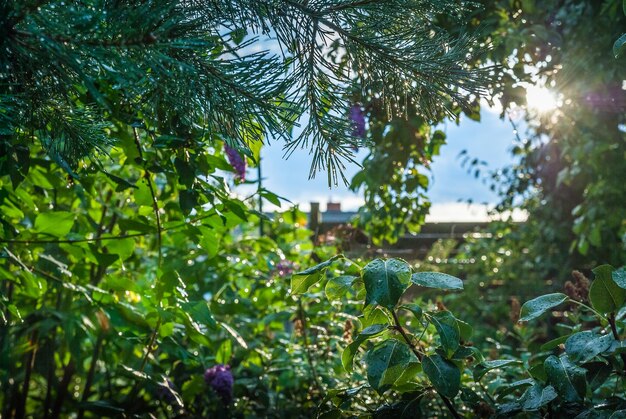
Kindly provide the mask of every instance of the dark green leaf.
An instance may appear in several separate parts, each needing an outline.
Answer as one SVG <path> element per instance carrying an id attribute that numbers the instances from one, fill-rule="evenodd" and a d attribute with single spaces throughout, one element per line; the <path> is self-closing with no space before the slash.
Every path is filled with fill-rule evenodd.
<path id="1" fill-rule="evenodd" d="M 626 33 L 624 33 L 616 40 L 613 46 L 613 53 L 615 57 L 615 58 L 619 58 L 624 52 L 625 49 L 626 51 Z"/>
<path id="2" fill-rule="evenodd" d="M 479 381 L 486 373 L 492 370 L 516 363 L 520 363 L 522 361 L 514 360 L 494 360 L 490 361 L 486 361 L 482 362 L 475 367 L 473 371 L 473 376 L 475 381 Z"/>
<path id="3" fill-rule="evenodd" d="M 622 305 L 626 299 L 626 290 L 621 288 L 613 281 L 612 276 L 613 268 L 609 265 L 602 265 L 593 269 L 595 276 L 589 291 L 589 298 L 593 307 L 600 312 L 604 314 L 617 311 Z"/>
<path id="4" fill-rule="evenodd" d="M 561 344 L 565 342 L 571 335 L 564 335 L 566 336 L 561 336 L 552 340 L 549 341 L 541 345 L 540 349 L 542 350 L 540 351 L 549 351 L 557 347 Z"/>
<path id="5" fill-rule="evenodd" d="M 423 311 L 419 305 L 413 303 L 409 304 L 405 304 L 399 307 L 401 308 L 411 312 L 418 320 L 422 318 L 423 312 Z"/>
<path id="6" fill-rule="evenodd" d="M 423 357 L 423 370 L 437 391 L 444 396 L 450 398 L 454 398 L 460 389 L 461 372 L 457 366 L 451 362 L 446 360 L 436 353 L 435 355 Z"/>
<path id="7" fill-rule="evenodd" d="M 197 202 L 198 195 L 195 191 L 187 189 L 179 191 L 179 204 L 182 212 L 185 216 L 190 214 L 193 209 L 198 205 L 198 200 Z"/>
<path id="8" fill-rule="evenodd" d="M 196 302 L 192 301 L 192 302 L 183 303 L 181 306 L 185 312 L 191 316 L 195 322 L 199 322 L 205 326 L 212 328 L 215 328 L 217 325 L 215 320 L 212 315 L 208 305 L 206 301 L 200 301 Z"/>
<path id="9" fill-rule="evenodd" d="M 352 284 L 356 279 L 356 277 L 352 276 L 343 275 L 329 279 L 326 285 L 325 290 L 326 297 L 330 300 L 339 300 L 345 296 L 352 288 Z"/>
<path id="10" fill-rule="evenodd" d="M 397 303 L 404 292 L 408 288 L 411 276 L 411 268 L 405 261 L 398 259 L 390 259 L 386 260 L 376 259 L 365 266 L 362 271 L 362 275 L 366 291 L 366 305 L 380 305 L 391 310 L 394 309 Z"/>
<path id="11" fill-rule="evenodd" d="M 535 384 L 526 391 L 521 398 L 520 401 L 524 410 L 531 411 L 537 410 L 546 405 L 557 397 L 557 393 L 553 387 L 549 385 L 544 388 L 540 383 Z"/>
<path id="12" fill-rule="evenodd" d="M 609 334 L 601 336 L 591 331 L 583 331 L 570 336 L 565 343 L 565 350 L 569 357 L 572 361 L 582 363 L 590 361 L 591 359 L 609 349 L 614 338 Z"/>
<path id="13" fill-rule="evenodd" d="M 612 278 L 615 283 L 620 287 L 624 289 L 626 289 L 626 269 L 622 267 L 622 268 L 613 271 L 612 274 Z"/>
<path id="14" fill-rule="evenodd" d="M 463 290 L 463 284 L 462 280 L 448 274 L 436 272 L 419 272 L 412 275 L 411 280 L 414 284 L 425 287 L 442 289 L 459 290 Z"/>
<path id="15" fill-rule="evenodd" d="M 564 401 L 571 402 L 581 402 L 586 394 L 586 371 L 572 363 L 566 355 L 558 357 L 551 355 L 544 361 L 544 365 L 548 381 L 556 390 L 558 394 Z"/>
<path id="16" fill-rule="evenodd" d="M 604 362 L 591 362 L 582 366 L 586 369 L 586 379 L 592 391 L 596 389 L 605 384 L 607 379 L 613 371 L 613 369 L 611 365 Z"/>
<path id="17" fill-rule="evenodd" d="M 395 339 L 390 339 L 383 342 L 368 352 L 365 359 L 367 366 L 367 378 L 370 386 L 380 394 L 391 388 L 405 370 L 409 363 L 417 361 L 415 356 L 407 345 Z"/>
<path id="18" fill-rule="evenodd" d="M 531 386 L 535 384 L 535 380 L 531 378 L 519 380 L 509 384 L 505 386 L 500 387 L 495 391 L 499 398 L 501 398 L 507 395 L 512 393 L 517 390 L 527 386 Z"/>
<path id="19" fill-rule="evenodd" d="M 460 341 L 460 330 L 456 318 L 448 311 L 440 311 L 429 317 L 438 332 L 440 338 L 441 344 L 446 353 L 447 357 L 449 357 L 458 349 Z"/>
<path id="20" fill-rule="evenodd" d="M 357 351 L 361 344 L 367 340 L 377 336 L 387 329 L 387 324 L 374 324 L 362 330 L 359 334 L 344 350 L 341 358 L 344 369 L 348 372 L 352 372 L 353 368 L 353 361 Z"/>
<path id="21" fill-rule="evenodd" d="M 536 318 L 555 307 L 566 301 L 568 297 L 561 293 L 553 293 L 538 297 L 524 303 L 521 309 L 521 317 L 519 321 L 528 321 Z"/>
<path id="22" fill-rule="evenodd" d="M 466 341 L 467 341 L 472 337 L 473 333 L 473 327 L 467 323 L 459 319 L 456 319 L 458 327 L 459 327 L 460 335 L 461 340 Z"/>

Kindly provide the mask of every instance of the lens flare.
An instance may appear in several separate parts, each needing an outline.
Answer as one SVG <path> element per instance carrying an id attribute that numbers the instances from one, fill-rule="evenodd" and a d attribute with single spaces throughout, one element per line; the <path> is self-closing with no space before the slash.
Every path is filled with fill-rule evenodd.
<path id="1" fill-rule="evenodd" d="M 528 108 L 540 113 L 544 113 L 556 109 L 558 106 L 558 101 L 556 95 L 548 89 L 544 87 L 531 86 L 526 89 L 526 99 Z"/>

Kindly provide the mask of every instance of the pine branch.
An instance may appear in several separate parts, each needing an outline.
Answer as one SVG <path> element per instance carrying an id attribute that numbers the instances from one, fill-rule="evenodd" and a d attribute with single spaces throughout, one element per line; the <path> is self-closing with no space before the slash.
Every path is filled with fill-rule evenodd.
<path id="1" fill-rule="evenodd" d="M 28 3 L 23 7 L 18 0 L 7 1 L 6 26 L 0 41 L 6 53 L 0 59 L 0 96 L 24 97 L 12 103 L 0 99 L 0 121 L 8 119 L 6 134 L 15 138 L 33 128 L 55 103 L 66 114 L 76 115 L 57 124 L 57 129 L 39 137 L 48 152 L 70 172 L 90 151 L 103 152 L 114 143 L 98 133 L 103 125 L 145 119 L 157 134 L 187 138 L 224 138 L 246 147 L 246 138 L 263 141 L 266 136 L 288 139 L 291 126 L 299 117 L 308 122 L 300 135 L 287 141 L 287 154 L 304 147 L 313 155 L 311 175 L 327 169 L 331 184 L 343 176 L 344 162 L 352 162 L 352 148 L 364 142 L 352 135 L 352 126 L 345 116 L 355 90 L 371 96 L 381 95 L 391 117 L 406 116 L 408 109 L 417 109 L 430 119 L 438 119 L 450 101 L 465 105 L 471 97 L 482 94 L 490 80 L 489 69 L 469 69 L 467 65 L 479 52 L 470 36 L 454 39 L 432 23 L 435 14 L 461 15 L 467 3 L 454 0 L 307 1 L 287 0 L 205 0 L 132 2 L 86 1 L 62 8 L 60 0 Z M 282 55 L 256 49 L 267 40 L 279 45 Z M 36 119 L 7 117 L 9 113 L 17 115 L 36 115 Z"/>

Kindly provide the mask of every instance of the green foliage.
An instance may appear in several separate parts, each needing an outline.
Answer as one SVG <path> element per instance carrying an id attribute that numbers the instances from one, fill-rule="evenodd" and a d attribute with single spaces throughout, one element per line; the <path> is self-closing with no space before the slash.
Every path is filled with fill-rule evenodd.
<path id="1" fill-rule="evenodd" d="M 522 325 L 507 325 L 501 294 L 484 289 L 516 290 L 511 296 L 536 294 L 534 271 L 556 273 L 570 268 L 578 258 L 586 269 L 603 261 L 623 265 L 623 114 L 603 102 L 566 101 L 577 91 L 582 95 L 613 92 L 610 83 L 623 79 L 621 62 L 611 57 L 611 46 L 624 19 L 616 2 L 524 2 L 492 1 L 481 10 L 457 1 L 301 2 L 163 2 L 91 1 L 76 3 L 0 1 L 0 334 L 0 416 L 95 417 L 125 416 L 184 417 L 495 416 L 525 415 L 598 417 L 623 414 L 626 354 L 623 340 L 626 292 L 625 270 L 598 265 L 589 293 L 580 285 L 575 295 L 554 293 L 528 301 L 521 309 Z M 527 65 L 535 65 L 565 95 L 557 119 L 539 117 L 532 128 L 536 138 L 518 146 L 521 164 L 506 174 L 503 209 L 510 208 L 520 195 L 532 217 L 526 225 L 498 224 L 491 243 L 469 243 L 485 259 L 459 269 L 467 281 L 398 259 L 352 260 L 331 247 L 313 247 L 305 218 L 296 208 L 271 218 L 252 208 L 264 200 L 280 204 L 280 198 L 260 186 L 250 199 L 239 199 L 231 189 L 232 168 L 223 150 L 225 142 L 251 164 L 260 165 L 260 149 L 268 134 L 287 139 L 288 152 L 302 146 L 313 151 L 313 172 L 326 169 L 331 183 L 341 177 L 342 162 L 351 158 L 353 148 L 372 143 L 372 151 L 351 186 L 364 189 L 367 204 L 357 220 L 379 244 L 419 228 L 427 209 L 425 168 L 439 152 L 446 136 L 429 125 L 448 117 L 479 119 L 478 96 L 490 87 L 506 105 L 523 102 Z M 505 66 L 495 85 L 474 38 L 464 35 L 467 12 L 490 40 L 488 58 Z M 345 110 L 358 103 L 367 116 L 367 138 L 357 136 Z M 219 388 L 202 373 L 222 363 L 234 380 L 233 389 Z M 285 55 L 254 51 L 262 41 L 281 46 Z M 548 312 L 554 312 L 553 326 L 526 323 Z M 304 125 L 296 138 L 289 138 L 298 122 Z M 450 255 L 455 244 L 438 249 Z M 445 305 L 463 307 L 454 314 Z"/>
<path id="2" fill-rule="evenodd" d="M 552 293 L 554 294 L 543 295 L 525 303 L 522 307 L 520 321 L 528 321 L 536 318 L 555 307 L 567 301 L 568 297 L 561 293 Z"/>
<path id="3" fill-rule="evenodd" d="M 567 412 L 571 415 L 600 415 L 626 407 L 626 400 L 623 396 L 621 374 L 626 365 L 620 333 L 624 327 L 623 318 L 626 308 L 623 303 L 608 313 L 601 313 L 563 294 L 555 293 L 535 298 L 522 306 L 523 324 L 565 304 L 572 320 L 568 334 L 558 338 L 558 343 L 528 346 L 533 338 L 517 348 L 509 348 L 509 354 L 503 359 L 485 359 L 477 348 L 470 345 L 471 327 L 440 307 L 434 310 L 423 309 L 416 303 L 401 304 L 410 294 L 404 284 L 398 290 L 404 291 L 397 297 L 369 301 L 359 290 L 360 286 L 354 287 L 353 293 L 362 298 L 360 320 L 364 325 L 375 303 L 385 314 L 383 323 L 366 326 L 343 351 L 342 363 L 355 382 L 354 390 L 343 390 L 340 397 L 330 399 L 332 407 L 326 407 L 327 413 L 346 414 L 355 410 L 355 404 L 381 415 L 389 409 L 398 412 L 409 412 L 416 417 L 422 414 L 459 417 L 463 415 L 504 416 L 537 412 L 542 416 L 550 412 Z M 366 293 L 372 289 L 387 293 L 389 289 L 384 280 L 407 276 L 409 265 L 398 259 L 376 259 L 360 269 Z M 605 265 L 597 268 L 594 283 L 612 280 L 613 267 Z M 442 401 L 437 414 L 431 402 L 427 407 L 420 401 L 433 393 Z M 423 276 L 429 280 L 444 278 L 443 289 L 447 289 L 452 277 L 430 273 Z M 369 386 L 378 396 L 359 397 Z M 344 309 L 354 302 L 344 297 L 341 301 Z M 521 340 L 527 326 L 516 326 Z M 570 307 L 578 304 L 585 313 L 585 317 Z M 355 368 L 354 359 L 360 355 L 365 362 L 364 366 L 357 362 Z M 385 406 L 385 399 L 397 400 L 392 406 Z M 405 312 L 410 313 L 413 320 L 408 321 L 401 315 Z M 486 375 L 499 373 L 490 377 L 488 385 L 484 385 Z M 606 325 L 610 325 L 610 333 L 601 333 Z"/>
<path id="4" fill-rule="evenodd" d="M 363 268 L 362 277 L 365 286 L 366 294 L 365 305 L 379 305 L 388 309 L 393 310 L 402 295 L 409 285 L 411 276 L 411 268 L 405 261 L 394 259 L 386 260 L 376 259 Z"/>
<path id="5" fill-rule="evenodd" d="M 594 308 L 602 313 L 616 312 L 623 304 L 626 300 L 626 291 L 618 286 L 612 278 L 612 272 L 615 270 L 609 265 L 603 265 L 592 270 L 596 276 L 589 291 L 589 298 Z"/>

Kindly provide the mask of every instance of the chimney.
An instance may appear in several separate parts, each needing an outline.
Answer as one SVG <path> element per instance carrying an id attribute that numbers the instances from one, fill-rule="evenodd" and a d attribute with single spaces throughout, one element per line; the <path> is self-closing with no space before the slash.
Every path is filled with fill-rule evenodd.
<path id="1" fill-rule="evenodd" d="M 327 212 L 341 212 L 341 203 L 339 202 L 328 202 L 327 205 Z"/>
<path id="2" fill-rule="evenodd" d="M 308 228 L 314 232 L 317 232 L 320 222 L 320 204 L 317 202 L 310 202 L 310 210 L 309 217 Z"/>

